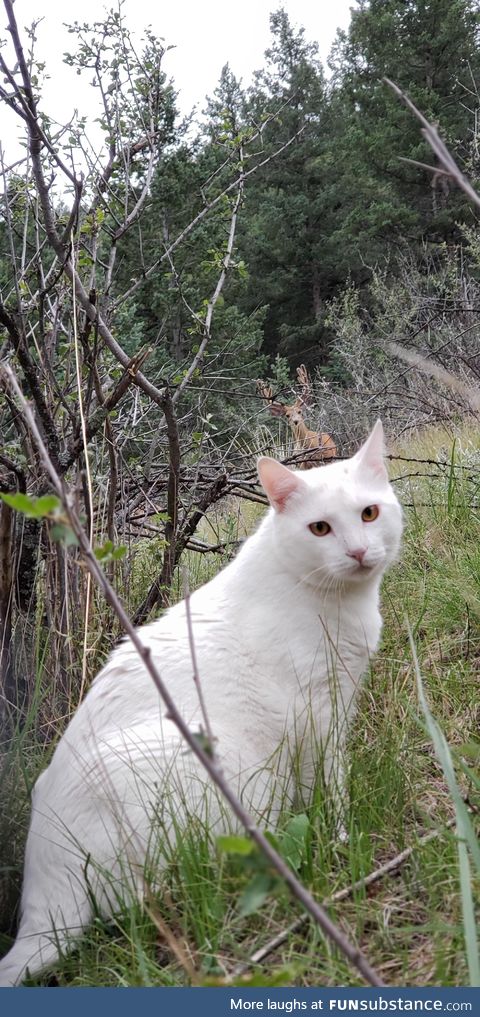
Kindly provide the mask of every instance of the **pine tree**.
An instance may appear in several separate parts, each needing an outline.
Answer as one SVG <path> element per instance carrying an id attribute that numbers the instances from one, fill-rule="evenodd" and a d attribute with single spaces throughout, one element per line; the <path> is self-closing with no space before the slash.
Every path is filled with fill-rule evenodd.
<path id="1" fill-rule="evenodd" d="M 325 357 L 323 319 L 323 307 L 325 292 L 322 261 L 319 245 L 324 199 L 323 170 L 320 157 L 325 85 L 316 44 L 306 41 L 304 30 L 293 28 L 284 9 L 271 15 L 272 46 L 266 51 L 266 67 L 256 74 L 247 102 L 248 115 L 257 122 L 269 112 L 271 117 L 262 134 L 265 156 L 276 154 L 247 191 L 246 214 L 240 240 L 250 275 L 250 283 L 244 306 L 251 308 L 263 303 L 268 305 L 265 333 L 265 348 L 272 356 L 278 352 L 288 355 L 294 365 L 305 359 L 315 362 Z"/>
<path id="2" fill-rule="evenodd" d="M 471 209 L 444 176 L 429 176 L 419 168 L 400 160 L 405 158 L 433 164 L 433 157 L 413 115 L 397 100 L 382 80 L 385 75 L 394 80 L 432 122 L 436 123 L 457 158 L 468 160 L 473 119 L 466 100 L 480 74 L 478 5 L 469 0 L 358 0 L 358 9 L 353 11 L 349 34 L 339 33 L 332 60 L 334 86 L 331 102 L 331 124 L 337 124 L 328 140 L 337 165 L 337 180 L 332 197 L 339 221 L 329 240 L 332 246 L 347 253 L 345 265 L 355 278 L 362 278 L 368 265 L 393 259 L 405 241 L 415 244 L 453 242 L 458 238 L 457 222 L 471 219 Z"/>

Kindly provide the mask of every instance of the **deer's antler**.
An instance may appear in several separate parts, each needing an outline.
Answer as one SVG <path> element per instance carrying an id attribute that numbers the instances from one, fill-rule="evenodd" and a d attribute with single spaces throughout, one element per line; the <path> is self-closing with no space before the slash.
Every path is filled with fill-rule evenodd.
<path id="1" fill-rule="evenodd" d="M 266 402 L 268 410 L 272 415 L 277 417 L 285 415 L 286 407 L 275 400 L 271 386 L 261 380 L 257 380 L 256 387 L 257 387 L 257 391 L 261 398 Z"/>
<path id="2" fill-rule="evenodd" d="M 256 385 L 257 392 L 261 398 L 267 402 L 273 402 L 273 394 L 271 386 L 266 383 L 262 380 L 258 379 Z"/>
<path id="3" fill-rule="evenodd" d="M 298 367 L 296 372 L 300 390 L 297 398 L 297 402 L 301 408 L 306 409 L 311 408 L 312 402 L 312 386 L 308 372 L 304 364 L 303 364 Z"/>

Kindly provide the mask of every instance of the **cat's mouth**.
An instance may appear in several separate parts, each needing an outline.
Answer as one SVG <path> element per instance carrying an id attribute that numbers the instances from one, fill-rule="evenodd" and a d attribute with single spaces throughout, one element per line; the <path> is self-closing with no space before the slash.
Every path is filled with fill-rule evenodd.
<path id="1" fill-rule="evenodd" d="M 357 561 L 353 561 L 351 565 L 350 570 L 351 574 L 356 575 L 363 574 L 367 574 L 373 571 L 375 567 L 374 563 L 361 562 Z"/>

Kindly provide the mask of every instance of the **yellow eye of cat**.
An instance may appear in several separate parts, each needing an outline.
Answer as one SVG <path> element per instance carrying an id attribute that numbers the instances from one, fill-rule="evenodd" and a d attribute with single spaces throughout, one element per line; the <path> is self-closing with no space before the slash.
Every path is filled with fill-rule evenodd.
<path id="1" fill-rule="evenodd" d="M 372 505 L 366 507 L 363 511 L 361 516 L 363 521 L 368 522 L 374 521 L 378 517 L 379 513 L 379 509 L 377 505 Z"/>
<path id="2" fill-rule="evenodd" d="M 330 532 L 331 528 L 327 522 L 323 521 L 318 521 L 320 522 L 315 522 L 309 525 L 310 531 L 316 536 L 325 536 Z"/>

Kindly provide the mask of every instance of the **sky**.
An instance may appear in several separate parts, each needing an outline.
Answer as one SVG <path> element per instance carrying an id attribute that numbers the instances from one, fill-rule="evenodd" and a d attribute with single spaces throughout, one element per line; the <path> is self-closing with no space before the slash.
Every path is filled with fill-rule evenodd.
<path id="1" fill-rule="evenodd" d="M 173 78 L 179 94 L 178 104 L 182 113 L 190 112 L 195 104 L 200 111 L 205 107 L 205 97 L 212 94 L 218 82 L 223 65 L 228 62 L 234 74 L 247 86 L 254 70 L 263 66 L 263 55 L 270 42 L 269 13 L 283 5 L 293 23 L 305 28 L 308 41 L 318 41 L 320 57 L 324 66 L 338 27 L 348 27 L 353 0 L 282 0 L 241 0 L 238 5 L 226 0 L 177 0 L 173 3 L 143 0 L 124 0 L 124 11 L 128 25 L 140 38 L 143 30 L 148 24 L 172 48 L 164 57 L 164 71 Z M 62 63 L 63 52 L 72 48 L 72 38 L 63 27 L 63 22 L 101 20 L 102 12 L 115 4 L 89 0 L 82 0 L 78 8 L 61 0 L 15 0 L 15 15 L 21 28 L 40 18 L 44 18 L 37 30 L 38 41 L 37 50 L 38 59 L 46 60 L 50 81 L 45 84 L 43 108 L 60 122 L 67 122 L 75 108 L 88 115 L 87 100 L 80 90 L 89 91 L 86 83 Z M 0 137 L 8 163 L 20 153 L 15 138 L 20 133 L 11 112 L 0 110 Z M 0 38 L 5 37 L 6 14 L 0 4 Z"/>

